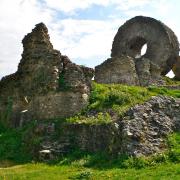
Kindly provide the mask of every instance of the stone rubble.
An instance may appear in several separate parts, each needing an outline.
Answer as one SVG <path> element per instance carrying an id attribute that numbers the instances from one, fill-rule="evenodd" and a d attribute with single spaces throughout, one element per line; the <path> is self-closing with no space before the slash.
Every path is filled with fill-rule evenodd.
<path id="1" fill-rule="evenodd" d="M 113 57 L 108 59 L 101 64 L 95 67 L 95 81 L 98 83 L 103 83 L 108 84 L 115 83 L 131 85 L 137 85 L 144 86 L 153 85 L 157 85 L 159 86 L 164 84 L 166 82 L 162 81 L 160 68 L 148 59 L 143 57 L 142 58 L 138 58 L 134 60 L 133 58 L 129 56 L 122 55 L 118 57 Z"/>
<path id="2" fill-rule="evenodd" d="M 175 131 L 180 131 L 180 125 L 179 127 L 180 121 L 180 100 L 168 97 L 162 96 L 156 96 L 158 97 L 153 97 L 147 102 L 141 105 L 137 105 L 129 110 L 119 125 L 122 127 L 122 143 L 124 151 L 130 153 L 128 154 L 136 156 L 149 155 L 159 153 L 165 150 L 167 146 L 166 143 L 166 137 L 170 134 Z"/>
<path id="3" fill-rule="evenodd" d="M 42 160 L 42 150 L 48 150 L 51 155 L 47 156 L 56 158 L 60 155 L 72 151 L 74 147 L 84 151 L 93 152 L 102 152 L 100 151 L 116 154 L 126 154 L 137 157 L 144 156 L 159 154 L 163 152 L 167 149 L 167 145 L 166 140 L 167 136 L 174 132 L 180 132 L 180 99 L 175 99 L 170 97 L 160 96 L 155 96 L 148 101 L 143 104 L 138 105 L 128 110 L 123 118 L 118 119 L 114 122 L 107 124 L 103 124 L 99 125 L 95 124 L 89 124 L 80 123 L 68 124 L 62 125 L 61 130 L 61 135 L 54 141 L 50 141 L 49 138 L 44 138 L 44 140 L 41 144 L 40 150 L 41 158 Z"/>
<path id="4" fill-rule="evenodd" d="M 136 73 L 135 64 L 133 58 L 126 56 L 120 56 L 122 57 L 110 58 L 105 61 L 100 65 L 95 67 L 95 81 L 99 83 L 119 83 L 131 85 L 139 85 L 139 81 Z"/>

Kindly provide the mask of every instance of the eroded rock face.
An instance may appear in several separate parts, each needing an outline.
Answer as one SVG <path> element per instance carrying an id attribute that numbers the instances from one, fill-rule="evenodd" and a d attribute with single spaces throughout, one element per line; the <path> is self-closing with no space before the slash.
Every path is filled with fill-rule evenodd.
<path id="1" fill-rule="evenodd" d="M 139 85 L 143 86 L 154 85 L 163 85 L 164 83 L 163 79 L 162 81 L 161 72 L 159 66 L 156 65 L 148 59 L 144 57 L 139 58 L 135 59 L 135 63 L 136 71 L 139 81 Z"/>
<path id="2" fill-rule="evenodd" d="M 174 131 L 180 131 L 180 99 L 175 99 L 168 97 L 158 96 L 153 98 L 147 102 L 141 105 L 137 105 L 129 110 L 126 115 L 120 123 L 120 125 L 122 128 L 122 139 L 123 151 L 135 156 L 149 155 L 162 152 L 167 146 L 165 138 Z"/>
<path id="3" fill-rule="evenodd" d="M 167 149 L 167 145 L 166 141 L 167 136 L 174 132 L 180 132 L 180 99 L 176 99 L 169 97 L 157 96 L 152 98 L 143 104 L 136 106 L 128 110 L 124 117 L 108 124 L 90 124 L 80 123 L 64 124 L 60 127 L 61 133 L 58 138 L 51 141 L 46 137 L 54 134 L 56 129 L 53 124 L 49 125 L 45 125 L 41 124 L 34 130 L 36 133 L 40 133 L 43 137 L 43 141 L 40 145 L 40 152 L 52 151 L 51 152 L 53 156 L 57 157 L 61 154 L 66 153 L 73 150 L 74 147 L 82 150 L 87 152 L 107 152 L 113 154 L 126 154 L 138 157 L 161 153 Z"/>
<path id="4" fill-rule="evenodd" d="M 71 62 L 67 56 L 62 56 L 60 52 L 54 49 L 50 41 L 47 27 L 42 23 L 36 25 L 32 32 L 26 35 L 22 41 L 24 50 L 23 51 L 22 58 L 19 64 L 17 72 L 11 75 L 4 77 L 0 82 L 0 96 L 1 102 L 0 111 L 1 113 L 5 112 L 10 101 L 12 101 L 12 112 L 8 117 L 11 124 L 18 125 L 25 121 L 32 119 L 47 119 L 61 117 L 67 117 L 79 112 L 84 107 L 88 104 L 88 98 L 91 86 L 91 80 L 93 76 L 93 69 L 79 66 Z"/>
<path id="5" fill-rule="evenodd" d="M 180 80 L 180 56 L 179 58 L 178 56 L 177 61 L 174 65 L 173 67 L 173 71 L 175 75 L 175 79 Z"/>

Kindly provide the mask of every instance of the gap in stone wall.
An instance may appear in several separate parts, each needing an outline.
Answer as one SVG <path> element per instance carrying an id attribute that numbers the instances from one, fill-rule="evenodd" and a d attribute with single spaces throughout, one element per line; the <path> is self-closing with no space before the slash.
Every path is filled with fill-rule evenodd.
<path id="1" fill-rule="evenodd" d="M 174 78 L 175 75 L 173 71 L 171 70 L 165 75 L 170 78 Z"/>
<path id="2" fill-rule="evenodd" d="M 147 51 L 147 43 L 146 43 L 142 46 L 141 51 L 141 56 L 145 55 Z"/>

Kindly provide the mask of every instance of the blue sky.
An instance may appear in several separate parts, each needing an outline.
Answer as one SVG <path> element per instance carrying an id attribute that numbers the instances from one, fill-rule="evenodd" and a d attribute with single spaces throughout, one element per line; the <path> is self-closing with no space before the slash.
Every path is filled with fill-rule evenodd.
<path id="1" fill-rule="evenodd" d="M 0 0 L 0 78 L 5 75 L 15 72 L 18 64 L 21 58 L 22 48 L 21 40 L 23 39 L 24 35 L 31 31 L 36 23 L 43 22 L 47 25 L 54 48 L 60 50 L 62 54 L 66 54 L 74 62 L 78 64 L 94 67 L 110 57 L 112 42 L 115 35 L 119 27 L 126 21 L 134 16 L 141 15 L 153 17 L 163 22 L 170 27 L 180 39 L 180 0 L 100 0 Z"/>

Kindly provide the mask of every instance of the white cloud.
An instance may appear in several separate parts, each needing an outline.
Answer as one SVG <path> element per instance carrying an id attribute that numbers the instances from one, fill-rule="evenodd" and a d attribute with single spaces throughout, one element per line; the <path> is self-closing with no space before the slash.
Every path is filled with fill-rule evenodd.
<path id="1" fill-rule="evenodd" d="M 94 20 L 84 20 L 68 19 L 62 20 L 58 19 L 54 19 L 55 13 L 54 11 L 46 6 L 40 6 L 37 0 L 14 0 L 10 4 L 10 0 L 2 0 L 0 3 L 0 56 L 0 76 L 15 72 L 20 59 L 21 59 L 22 47 L 21 41 L 25 34 L 31 31 L 34 25 L 42 21 L 49 27 L 49 31 L 51 38 L 51 40 L 55 48 L 59 50 L 64 54 L 67 54 L 70 58 L 75 59 L 79 58 L 86 59 L 97 56 L 109 56 L 113 37 L 115 33 L 114 26 L 118 21 L 109 22 Z"/>
<path id="2" fill-rule="evenodd" d="M 35 24 L 43 21 L 48 27 L 51 40 L 55 48 L 59 50 L 77 62 L 80 62 L 79 58 L 85 60 L 80 64 L 93 64 L 87 61 L 91 60 L 95 65 L 94 58 L 98 62 L 106 59 L 110 54 L 113 38 L 119 26 L 128 19 L 137 15 L 145 15 L 154 17 L 161 20 L 172 28 L 179 37 L 180 35 L 179 12 L 178 8 L 179 6 L 172 1 L 164 0 L 85 0 L 44 0 L 44 2 L 37 0 L 0 0 L 0 76 L 14 72 L 16 69 L 22 53 L 22 46 L 21 41 L 25 34 L 31 31 Z M 72 15 L 81 10 L 94 7 L 92 5 L 100 5 L 107 8 L 110 6 L 114 6 L 112 13 L 111 18 L 107 18 L 106 20 L 94 20 L 76 19 L 76 16 Z M 59 11 L 66 14 L 66 16 L 71 15 L 72 18 L 60 19 L 56 16 Z"/>
<path id="3" fill-rule="evenodd" d="M 85 20 L 81 20 L 67 19 L 59 22 L 58 24 L 52 25 L 52 33 L 51 39 L 53 43 L 55 48 L 60 48 L 61 52 L 66 54 L 72 58 L 82 58 L 87 59 L 96 56 L 100 56 L 104 55 L 106 56 L 110 56 L 110 51 L 112 43 L 113 37 L 115 35 L 116 31 L 115 27 L 121 23 L 122 25 L 122 20 L 116 21 L 111 21 Z"/>
<path id="4" fill-rule="evenodd" d="M 48 23 L 51 21 L 52 15 L 52 11 L 47 9 L 40 8 L 38 2 L 35 0 L 12 0 L 14 1 L 6 0 L 1 0 L 0 5 L 0 40 L 1 38 L 0 45 L 0 76 L 14 72 L 17 68 L 17 65 L 21 57 L 22 48 L 21 41 L 25 34 L 26 34 L 31 31 L 35 24 L 42 21 Z"/>
<path id="5" fill-rule="evenodd" d="M 105 6 L 109 5 L 111 1 L 113 2 L 113 0 L 58 0 L 59 1 L 55 0 L 44 0 L 44 1 L 48 7 L 61 11 L 62 11 L 66 13 L 74 13 L 74 11 L 76 11 L 80 9 L 84 9 L 88 8 L 93 5 L 98 5 Z"/>
<path id="6" fill-rule="evenodd" d="M 141 7 L 155 0 L 44 0 L 44 1 L 48 7 L 61 11 L 65 12 L 66 13 L 73 13 L 78 10 L 80 9 L 84 9 L 89 8 L 93 5 L 99 5 L 103 6 L 116 5 L 116 8 L 119 9 L 123 10 L 127 10 L 131 8 L 137 7 Z"/>
<path id="7" fill-rule="evenodd" d="M 127 10 L 125 11 L 132 9 L 132 8 L 136 8 L 136 7 L 140 8 L 144 7 L 144 6 L 149 4 L 152 3 L 153 0 L 112 0 L 113 3 L 117 5 L 117 7 L 115 8 L 122 10 Z"/>

